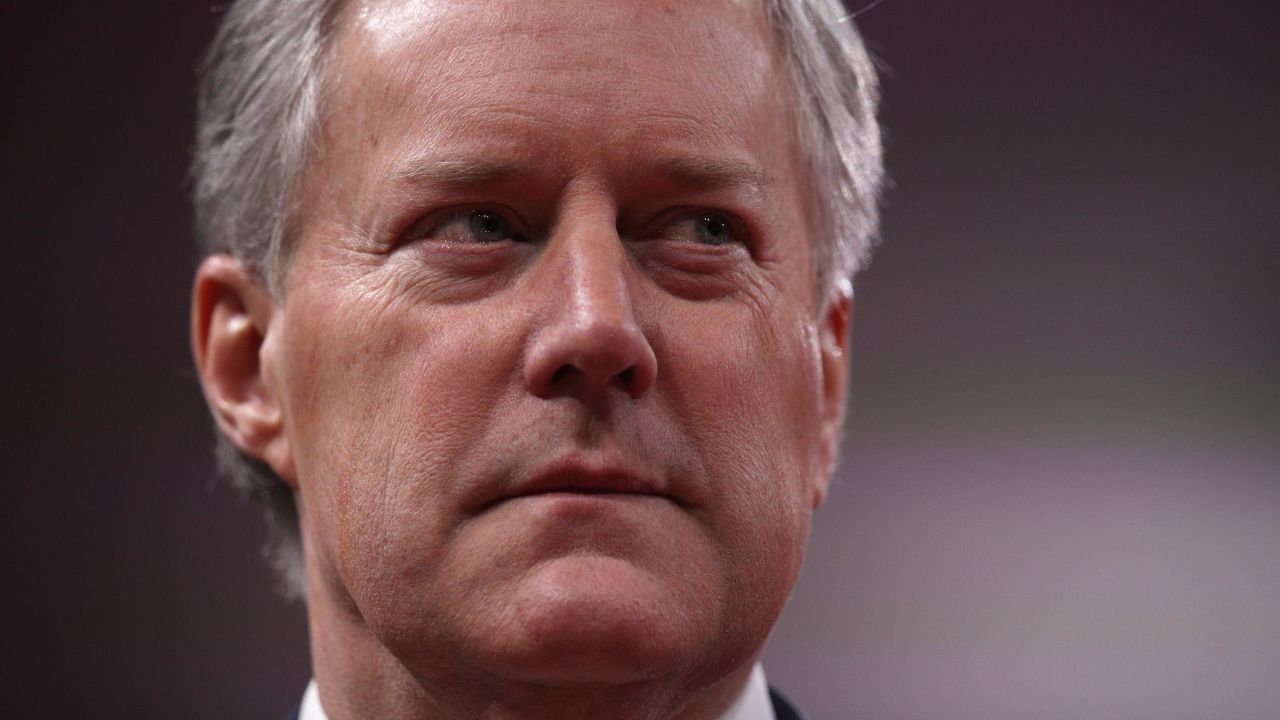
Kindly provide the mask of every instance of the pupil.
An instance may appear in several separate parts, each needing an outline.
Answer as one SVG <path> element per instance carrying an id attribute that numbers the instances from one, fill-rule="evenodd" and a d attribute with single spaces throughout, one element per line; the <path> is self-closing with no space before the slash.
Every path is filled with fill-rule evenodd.
<path id="1" fill-rule="evenodd" d="M 487 211 L 476 211 L 471 214 L 470 222 L 471 230 L 480 242 L 496 242 L 507 238 L 510 234 L 509 224 L 498 214 Z"/>
<path id="2" fill-rule="evenodd" d="M 729 230 L 728 225 L 723 219 L 710 215 L 706 215 L 700 218 L 701 232 L 706 242 L 710 244 L 722 244 L 728 241 L 729 237 Z"/>

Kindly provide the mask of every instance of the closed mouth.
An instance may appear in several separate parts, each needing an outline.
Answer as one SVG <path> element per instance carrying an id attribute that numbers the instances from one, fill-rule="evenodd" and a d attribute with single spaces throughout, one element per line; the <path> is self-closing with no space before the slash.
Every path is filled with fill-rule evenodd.
<path id="1" fill-rule="evenodd" d="M 480 512 L 509 500 L 549 495 L 609 496 L 630 497 L 655 497 L 669 500 L 683 506 L 682 502 L 668 491 L 662 482 L 649 479 L 641 475 L 612 467 L 595 467 L 580 463 L 555 463 L 524 480 L 515 482 L 492 497 L 479 508 Z"/>

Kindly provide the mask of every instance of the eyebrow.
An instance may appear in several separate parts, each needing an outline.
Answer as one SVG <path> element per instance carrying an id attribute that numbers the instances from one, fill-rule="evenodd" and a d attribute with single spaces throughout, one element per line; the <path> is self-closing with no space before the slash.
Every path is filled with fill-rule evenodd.
<path id="1" fill-rule="evenodd" d="M 772 177 L 752 163 L 718 158 L 680 155 L 676 156 L 662 156 L 644 163 L 655 176 L 662 177 L 691 189 L 710 190 L 725 188 L 742 188 L 759 193 L 772 185 Z M 397 185 L 431 185 L 450 190 L 463 190 L 476 188 L 506 180 L 529 178 L 536 173 L 530 169 L 514 163 L 466 157 L 436 159 L 424 162 L 411 162 L 393 172 L 393 179 Z"/>
<path id="2" fill-rule="evenodd" d="M 393 172 L 394 183 L 407 185 L 428 184 L 451 189 L 467 189 L 494 183 L 503 180 L 530 176 L 532 172 L 510 163 L 468 158 L 442 158 L 423 163 L 417 162 L 411 163 Z"/>
<path id="3" fill-rule="evenodd" d="M 709 189 L 744 186 L 749 189 L 759 191 L 764 189 L 772 184 L 772 178 L 761 169 L 750 163 L 714 158 L 677 156 L 657 159 L 653 164 L 658 174 L 669 178 L 680 184 L 699 189 Z"/>

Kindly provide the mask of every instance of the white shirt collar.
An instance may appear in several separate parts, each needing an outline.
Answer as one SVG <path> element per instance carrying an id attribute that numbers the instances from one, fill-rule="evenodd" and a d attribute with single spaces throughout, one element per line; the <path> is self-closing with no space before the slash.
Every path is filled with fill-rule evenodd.
<path id="1" fill-rule="evenodd" d="M 769 696 L 768 685 L 761 665 L 756 663 L 742 692 L 730 707 L 720 716 L 719 720 L 776 720 Z"/>
<path id="2" fill-rule="evenodd" d="M 324 711 L 320 702 L 317 684 L 313 678 L 309 683 L 304 693 L 298 717 L 298 720 L 327 720 L 327 716 Z"/>
<path id="3" fill-rule="evenodd" d="M 776 720 L 768 694 L 768 687 L 762 667 L 758 662 L 753 668 L 748 681 L 741 694 L 718 720 Z M 320 703 L 317 685 L 313 679 L 308 685 L 304 694 L 298 720 L 328 720 Z"/>

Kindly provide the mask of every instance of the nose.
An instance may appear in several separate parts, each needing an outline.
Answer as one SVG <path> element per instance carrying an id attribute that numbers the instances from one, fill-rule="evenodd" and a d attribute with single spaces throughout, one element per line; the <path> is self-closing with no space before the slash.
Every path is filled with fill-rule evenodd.
<path id="1" fill-rule="evenodd" d="M 525 360 L 524 379 L 529 392 L 541 398 L 572 397 L 595 404 L 617 389 L 633 399 L 640 397 L 656 382 L 657 362 L 653 349 L 635 316 L 629 284 L 631 272 L 625 248 L 610 224 L 607 230 L 578 233 L 551 239 L 542 261 L 549 266 L 539 289 L 544 307 L 539 326 L 534 330 Z"/>

